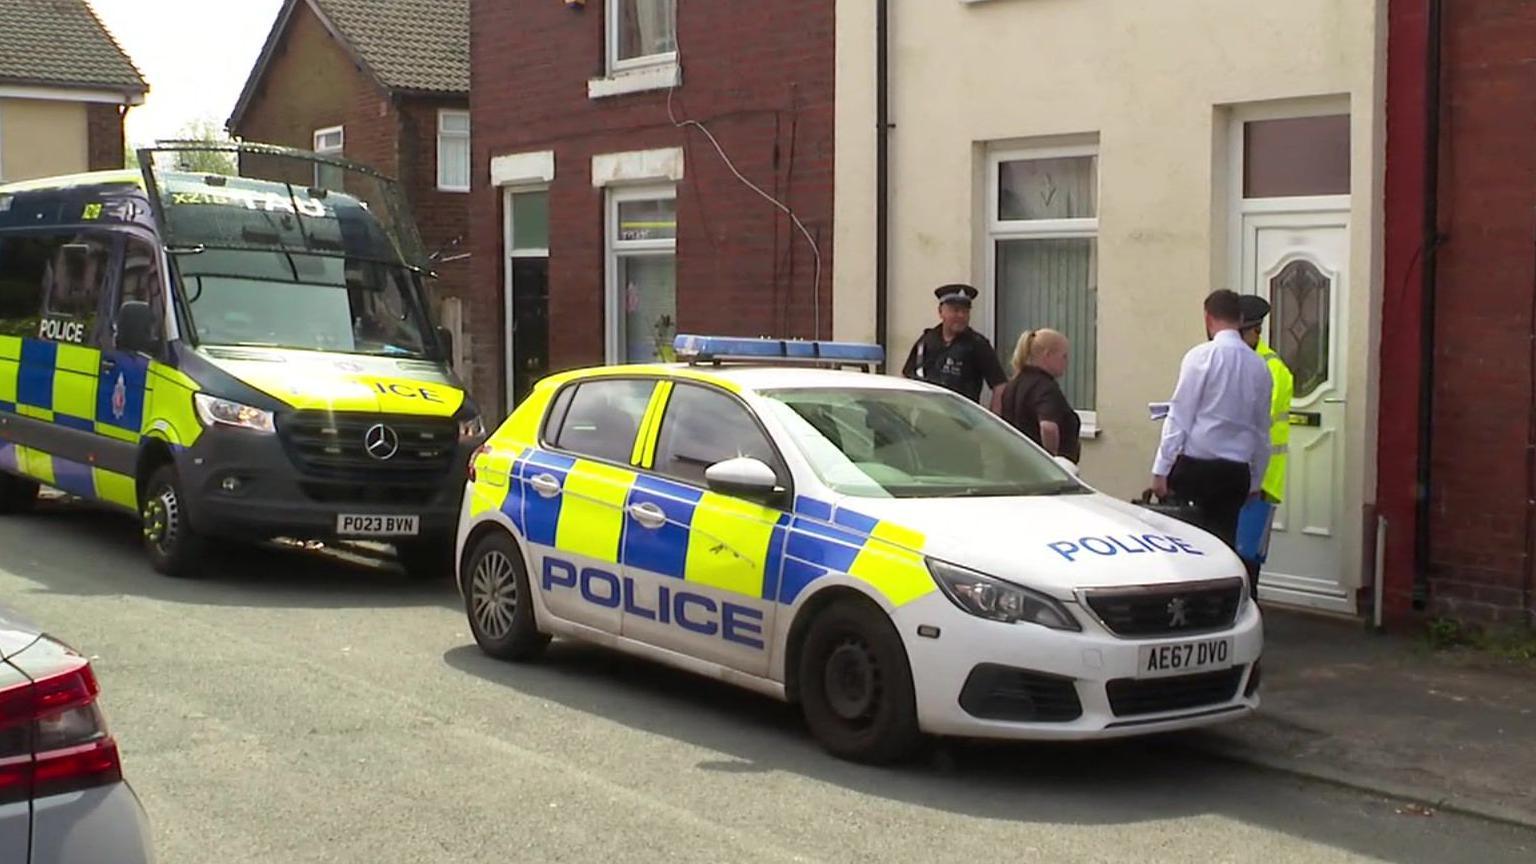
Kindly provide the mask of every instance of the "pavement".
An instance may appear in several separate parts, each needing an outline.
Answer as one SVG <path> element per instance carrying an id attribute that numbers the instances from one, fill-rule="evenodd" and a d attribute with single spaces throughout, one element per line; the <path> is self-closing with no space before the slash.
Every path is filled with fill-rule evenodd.
<path id="1" fill-rule="evenodd" d="M 1422 639 L 1370 633 L 1358 622 L 1266 608 L 1266 643 L 1263 661 L 1262 709 L 1253 717 L 1192 736 L 1185 742 L 1204 752 L 1268 768 L 1414 802 L 1417 812 L 1454 811 L 1536 828 L 1536 668 L 1471 655 L 1433 652 Z"/>

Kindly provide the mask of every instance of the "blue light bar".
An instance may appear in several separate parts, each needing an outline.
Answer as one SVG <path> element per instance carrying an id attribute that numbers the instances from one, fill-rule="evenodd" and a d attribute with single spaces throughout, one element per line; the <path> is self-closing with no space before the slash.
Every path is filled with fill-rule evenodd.
<path id="1" fill-rule="evenodd" d="M 773 339 L 767 338 L 720 337 L 683 334 L 676 336 L 674 348 L 679 357 L 687 357 L 697 362 L 713 362 L 750 360 L 869 365 L 884 362 L 885 354 L 883 347 L 874 344 L 847 342 Z"/>

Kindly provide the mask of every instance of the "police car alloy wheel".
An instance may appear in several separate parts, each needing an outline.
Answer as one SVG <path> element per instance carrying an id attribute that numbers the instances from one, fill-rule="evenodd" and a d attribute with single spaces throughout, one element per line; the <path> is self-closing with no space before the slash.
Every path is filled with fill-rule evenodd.
<path id="1" fill-rule="evenodd" d="M 30 511 L 36 503 L 40 487 L 38 483 L 7 475 L 0 474 L 0 514 L 21 513 Z"/>
<path id="2" fill-rule="evenodd" d="M 531 602 L 531 591 L 521 552 L 514 541 L 505 533 L 494 533 L 486 536 L 475 545 L 465 561 L 463 593 L 470 626 L 477 643 L 486 654 L 503 659 L 512 660 L 533 659 L 542 653 L 550 638 L 538 631 Z"/>
<path id="3" fill-rule="evenodd" d="M 810 626 L 800 654 L 800 697 L 804 719 L 819 742 L 832 754 L 855 761 L 878 763 L 897 762 L 912 755 L 921 742 L 911 671 L 901 640 L 884 612 L 865 601 L 839 600 L 820 612 Z"/>
<path id="4" fill-rule="evenodd" d="M 155 471 L 146 484 L 141 513 L 144 545 L 153 567 L 163 574 L 180 578 L 192 578 L 200 575 L 200 559 L 203 553 L 204 544 L 188 523 L 185 502 L 174 467 L 165 465 Z"/>

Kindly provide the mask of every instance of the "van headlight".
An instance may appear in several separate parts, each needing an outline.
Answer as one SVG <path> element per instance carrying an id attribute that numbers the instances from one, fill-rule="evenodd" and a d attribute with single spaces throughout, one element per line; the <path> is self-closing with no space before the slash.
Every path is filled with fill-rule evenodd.
<path id="1" fill-rule="evenodd" d="M 1046 595 L 945 562 L 929 558 L 926 563 L 935 581 L 947 597 L 962 610 L 982 618 L 1008 623 L 1023 621 L 1058 630 L 1081 631 L 1081 626 L 1059 601 Z"/>
<path id="2" fill-rule="evenodd" d="M 273 433 L 275 429 L 273 412 L 260 409 L 229 400 L 218 398 L 205 393 L 194 393 L 195 410 L 203 424 L 208 427 L 219 425 L 236 427 L 264 433 Z"/>
<path id="3" fill-rule="evenodd" d="M 486 428 L 482 416 L 476 413 L 471 418 L 458 421 L 460 442 L 480 437 L 485 436 Z"/>

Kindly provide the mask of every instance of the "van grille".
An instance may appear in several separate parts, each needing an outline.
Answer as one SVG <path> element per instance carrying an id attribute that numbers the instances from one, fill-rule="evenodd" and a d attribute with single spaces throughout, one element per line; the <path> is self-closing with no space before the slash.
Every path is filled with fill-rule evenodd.
<path id="1" fill-rule="evenodd" d="M 299 412 L 278 417 L 278 431 L 290 459 L 306 481 L 300 484 L 315 501 L 367 501 L 378 498 L 378 503 L 387 503 L 381 496 L 419 500 L 430 498 L 430 490 L 441 488 L 452 466 L 457 447 L 457 424 L 452 419 L 391 416 L 334 414 L 322 412 Z M 378 425 L 393 433 L 396 446 L 388 458 L 377 458 L 365 447 L 368 434 Z"/>

